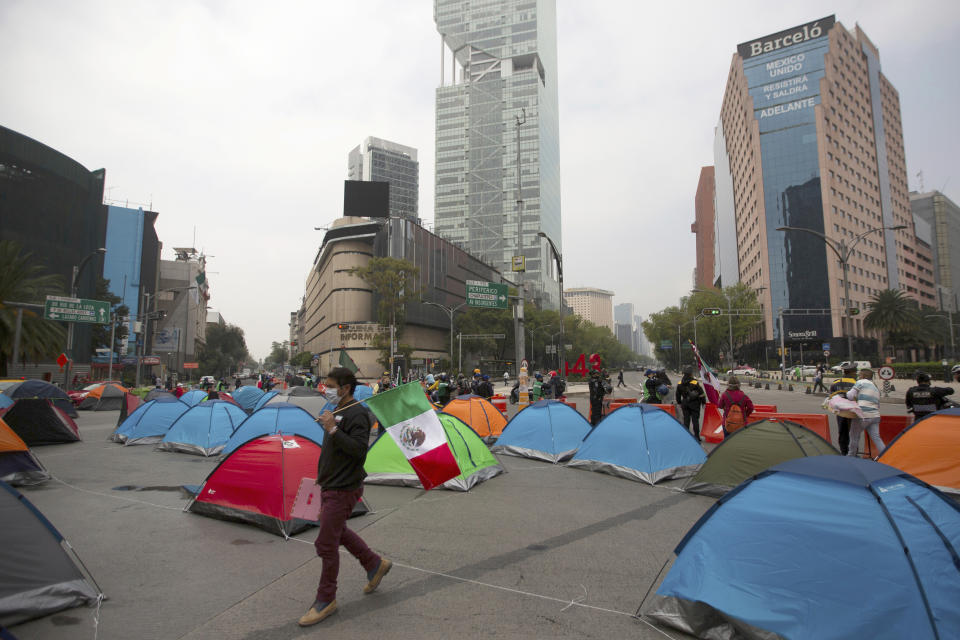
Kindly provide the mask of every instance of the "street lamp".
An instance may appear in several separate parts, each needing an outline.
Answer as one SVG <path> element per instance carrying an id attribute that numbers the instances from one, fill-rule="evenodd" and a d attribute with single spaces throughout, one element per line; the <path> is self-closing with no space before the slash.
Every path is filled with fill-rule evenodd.
<path id="1" fill-rule="evenodd" d="M 560 361 L 563 362 L 564 336 L 564 311 L 565 305 L 563 295 L 563 261 L 561 252 L 557 248 L 551 238 L 541 231 L 537 235 L 545 239 L 549 245 L 557 265 L 559 289 L 559 303 L 560 325 Z"/>
<path id="2" fill-rule="evenodd" d="M 94 257 L 98 255 L 105 255 L 106 249 L 101 247 L 95 250 L 83 258 L 78 265 L 73 266 L 72 271 L 70 287 L 70 298 L 77 298 L 77 281 L 81 272 L 89 261 Z M 74 322 L 68 322 L 66 351 L 69 357 L 65 366 L 64 388 L 69 388 L 70 374 L 74 357 L 73 349 L 74 333 Z"/>
<path id="3" fill-rule="evenodd" d="M 450 326 L 449 337 L 449 345 L 450 369 L 453 370 L 453 358 L 452 360 L 453 352 L 454 319 L 454 313 L 466 304 L 466 302 L 457 305 L 453 307 L 449 307 L 445 305 L 438 303 L 426 301 L 422 301 L 424 304 L 436 307 L 441 309 L 448 314 Z"/>
<path id="4" fill-rule="evenodd" d="M 848 351 L 847 356 L 849 360 L 853 362 L 853 340 L 849 315 L 851 302 L 849 292 L 849 259 L 853 254 L 853 250 L 863 238 L 871 233 L 883 231 L 884 229 L 893 231 L 907 229 L 906 225 L 871 227 L 855 237 L 852 243 L 847 245 L 845 239 L 835 240 L 829 238 L 821 232 L 801 227 L 785 226 L 777 227 L 776 231 L 795 231 L 804 232 L 819 237 L 836 254 L 842 265 L 844 285 L 844 305 L 842 318 L 847 340 Z"/>

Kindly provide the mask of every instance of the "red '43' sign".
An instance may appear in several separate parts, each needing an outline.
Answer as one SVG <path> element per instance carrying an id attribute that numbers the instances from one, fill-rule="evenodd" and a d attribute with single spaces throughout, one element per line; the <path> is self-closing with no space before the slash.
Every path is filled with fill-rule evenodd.
<path id="1" fill-rule="evenodd" d="M 590 370 L 602 371 L 600 354 L 593 353 L 588 358 L 585 354 L 581 353 L 572 368 L 567 361 L 564 364 L 565 370 L 564 375 L 568 376 L 572 374 L 579 375 L 584 377 L 588 376 Z M 587 364 L 591 365 L 588 370 Z"/>

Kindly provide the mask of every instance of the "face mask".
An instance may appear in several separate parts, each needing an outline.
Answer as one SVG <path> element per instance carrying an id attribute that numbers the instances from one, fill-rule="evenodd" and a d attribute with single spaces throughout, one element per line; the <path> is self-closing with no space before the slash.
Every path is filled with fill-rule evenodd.
<path id="1" fill-rule="evenodd" d="M 340 399 L 337 388 L 327 387 L 324 392 L 324 396 L 328 403 L 338 403 Z"/>

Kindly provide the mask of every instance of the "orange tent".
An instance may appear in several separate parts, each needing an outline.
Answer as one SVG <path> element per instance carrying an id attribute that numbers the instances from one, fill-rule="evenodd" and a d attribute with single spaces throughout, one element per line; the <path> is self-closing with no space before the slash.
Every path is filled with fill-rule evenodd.
<path id="1" fill-rule="evenodd" d="M 121 409 L 122 404 L 127 395 L 127 389 L 116 383 L 104 383 L 89 392 L 78 407 L 79 409 L 98 410 L 114 410 Z"/>
<path id="2" fill-rule="evenodd" d="M 38 484 L 49 479 L 49 475 L 41 464 L 33 455 L 26 443 L 0 417 L 0 479 L 14 486 L 28 484 Z"/>
<path id="3" fill-rule="evenodd" d="M 455 416 L 472 428 L 481 438 L 490 439 L 499 437 L 507 423 L 502 413 L 491 403 L 482 397 L 474 395 L 464 395 L 451 400 L 443 409 L 443 413 Z"/>
<path id="4" fill-rule="evenodd" d="M 902 432 L 891 442 L 877 460 L 904 471 L 942 490 L 953 493 L 960 493 L 960 459 L 957 454 L 960 449 L 960 409 L 947 409 L 930 415 L 918 421 Z"/>

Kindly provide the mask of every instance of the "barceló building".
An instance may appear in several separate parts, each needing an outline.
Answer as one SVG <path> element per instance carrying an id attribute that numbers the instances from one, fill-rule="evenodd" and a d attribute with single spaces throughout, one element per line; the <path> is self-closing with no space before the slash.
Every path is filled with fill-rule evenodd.
<path id="1" fill-rule="evenodd" d="M 786 341 L 826 341 L 844 336 L 842 309 L 865 309 L 872 295 L 884 289 L 899 289 L 928 307 L 936 304 L 930 245 L 917 238 L 910 202 L 898 92 L 881 71 L 878 49 L 858 26 L 849 30 L 831 16 L 740 44 L 732 58 L 715 135 L 712 203 L 699 198 L 695 232 L 713 240 L 713 269 L 698 268 L 698 279 L 725 286 L 741 281 L 756 290 L 764 311 L 764 321 L 757 330 L 756 341 L 779 341 L 778 309 L 830 309 L 825 315 L 784 315 L 784 330 Z M 804 232 L 776 230 L 784 226 L 807 228 L 850 246 L 862 235 L 849 261 L 850 300 L 845 302 L 842 263 L 820 238 Z M 863 327 L 863 314 L 851 316 L 851 329 L 860 349 L 874 350 L 864 341 L 875 337 Z M 714 207 L 712 234 L 706 232 L 701 209 Z M 845 341 L 837 339 L 831 344 L 836 355 L 844 355 Z"/>

